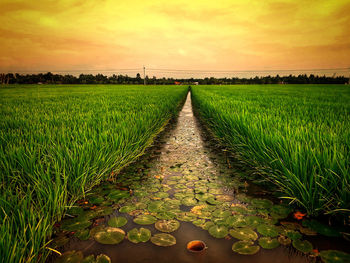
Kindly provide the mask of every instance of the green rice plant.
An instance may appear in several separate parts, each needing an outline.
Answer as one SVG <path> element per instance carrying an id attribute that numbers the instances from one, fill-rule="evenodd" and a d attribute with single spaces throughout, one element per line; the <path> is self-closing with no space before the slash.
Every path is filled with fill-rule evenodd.
<path id="1" fill-rule="evenodd" d="M 50 251 L 50 239 L 53 223 L 60 220 L 67 208 L 102 180 L 111 176 L 111 171 L 117 172 L 140 156 L 166 124 L 168 120 L 177 114 L 180 105 L 187 93 L 187 88 L 182 86 L 127 86 L 103 85 L 99 86 L 79 85 L 74 86 L 58 85 L 26 85 L 0 87 L 0 237 L 0 262 L 30 262 L 45 261 Z"/>
<path id="2" fill-rule="evenodd" d="M 202 119 L 206 122 L 214 134 L 238 156 L 265 173 L 267 178 L 280 187 L 286 198 L 302 207 L 311 215 L 349 213 L 350 205 L 350 92 L 349 86 L 339 85 L 239 85 L 235 86 L 200 86 L 192 88 L 192 97 L 193 103 Z"/>

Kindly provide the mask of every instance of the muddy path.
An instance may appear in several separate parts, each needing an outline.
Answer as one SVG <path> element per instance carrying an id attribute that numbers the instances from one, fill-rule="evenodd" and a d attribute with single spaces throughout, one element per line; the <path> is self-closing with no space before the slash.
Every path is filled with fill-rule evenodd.
<path id="1" fill-rule="evenodd" d="M 321 262 L 312 250 L 338 249 L 349 252 L 349 242 L 339 237 L 322 237 L 299 220 L 292 218 L 293 211 L 268 194 L 265 190 L 243 179 L 250 171 L 240 164 L 231 164 L 225 156 L 225 152 L 212 146 L 216 143 L 208 139 L 192 112 L 190 93 L 176 122 L 165 131 L 154 146 L 138 161 L 119 174 L 115 182 L 105 182 L 91 191 L 85 200 L 80 200 L 76 207 L 72 208 L 64 220 L 56 225 L 54 243 L 50 246 L 61 252 L 67 252 L 62 258 L 52 257 L 48 262 L 79 262 L 83 256 L 106 254 L 113 262 L 218 262 L 240 262 L 281 263 Z M 198 253 L 189 252 L 185 245 L 192 240 L 202 240 L 208 248 Z M 139 233 L 140 228 L 144 229 Z"/>

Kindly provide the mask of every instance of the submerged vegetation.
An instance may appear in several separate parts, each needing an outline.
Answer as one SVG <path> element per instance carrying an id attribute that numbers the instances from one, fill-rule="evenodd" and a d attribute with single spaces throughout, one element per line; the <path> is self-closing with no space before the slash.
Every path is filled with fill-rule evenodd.
<path id="1" fill-rule="evenodd" d="M 53 223 L 61 218 L 65 210 L 88 190 L 110 176 L 112 171 L 117 171 L 137 158 L 151 144 L 154 137 L 164 126 L 166 122 L 176 114 L 187 92 L 186 87 L 150 86 L 145 87 L 127 86 L 37 86 L 5 87 L 0 89 L 0 169 L 1 176 L 0 193 L 1 208 L 0 213 L 0 253 L 2 262 L 26 262 L 44 260 L 49 251 L 45 246 L 50 239 Z M 82 220 L 72 219 L 61 227 L 69 231 L 78 231 L 76 235 L 88 238 L 88 233 L 82 231 L 92 223 L 86 217 Z M 94 233 L 93 237 L 102 242 L 118 242 L 122 232 L 113 227 L 107 228 Z M 112 207 L 94 211 L 101 216 L 111 213 Z M 109 194 L 111 198 L 122 198 L 123 193 L 116 191 Z M 109 223 L 113 226 L 122 225 L 122 218 L 117 218 Z M 92 196 L 89 201 L 98 205 L 101 201 L 100 197 Z M 81 209 L 71 210 L 72 215 L 79 214 Z M 73 258 L 81 255 L 72 253 Z"/>
<path id="2" fill-rule="evenodd" d="M 192 98 L 194 106 L 216 136 L 236 154 L 264 172 L 269 180 L 279 186 L 283 193 L 283 197 L 288 199 L 306 210 L 309 215 L 332 214 L 349 214 L 350 200 L 350 91 L 348 86 L 316 85 L 293 85 L 245 86 L 201 86 L 192 88 Z"/>

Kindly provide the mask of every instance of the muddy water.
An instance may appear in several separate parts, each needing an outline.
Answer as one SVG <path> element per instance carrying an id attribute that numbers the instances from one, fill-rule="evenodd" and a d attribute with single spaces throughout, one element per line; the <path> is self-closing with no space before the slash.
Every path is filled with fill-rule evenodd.
<path id="1" fill-rule="evenodd" d="M 176 238 L 176 244 L 168 247 L 158 247 L 150 241 L 136 244 L 132 243 L 125 238 L 121 243 L 113 245 L 100 244 L 91 237 L 86 240 L 81 240 L 74 235 L 74 231 L 61 231 L 58 224 L 56 234 L 59 240 L 65 240 L 65 244 L 56 249 L 63 252 L 74 250 L 83 252 L 83 256 L 104 254 L 108 255 L 112 262 L 171 262 L 237 262 L 284 263 L 318 262 L 320 259 L 298 251 L 291 245 L 281 245 L 273 249 L 260 248 L 258 252 L 252 255 L 242 255 L 232 251 L 232 245 L 239 240 L 227 234 L 224 238 L 215 238 L 205 229 L 204 224 L 193 224 L 194 220 L 200 219 L 214 222 L 218 225 L 225 225 L 226 214 L 224 219 L 214 211 L 229 211 L 230 215 L 238 215 L 242 214 L 243 218 L 253 215 L 262 218 L 268 222 L 274 221 L 265 208 L 250 205 L 244 200 L 249 199 L 248 189 L 257 189 L 262 193 L 266 192 L 240 179 L 241 169 L 232 166 L 228 169 L 227 160 L 216 151 L 207 147 L 208 143 L 201 135 L 201 128 L 193 114 L 190 95 L 188 95 L 185 105 L 180 113 L 176 124 L 164 134 L 159 145 L 155 145 L 150 152 L 139 161 L 117 176 L 117 181 L 104 184 L 93 191 L 90 195 L 102 198 L 103 202 L 96 205 L 89 202 L 89 197 L 80 204 L 87 211 L 94 211 L 98 207 L 112 207 L 113 211 L 109 214 L 90 219 L 93 223 L 88 229 L 101 225 L 107 225 L 108 220 L 114 216 L 122 216 L 128 219 L 127 224 L 121 227 L 126 233 L 134 228 L 144 227 L 150 230 L 153 235 L 161 232 L 156 229 L 154 224 L 146 225 L 138 225 L 132 221 L 139 214 L 150 214 L 159 218 L 160 213 L 165 211 L 149 211 L 147 207 L 151 202 L 175 200 L 181 201 L 180 210 L 174 208 L 175 214 L 174 218 L 180 222 L 180 227 L 170 234 Z M 206 243 L 207 249 L 200 253 L 191 253 L 186 250 L 186 244 L 192 240 L 201 240 Z M 108 191 L 115 188 L 130 192 L 131 196 L 125 199 L 114 201 L 108 199 Z M 204 206 L 209 209 L 205 216 L 191 213 L 196 218 L 186 219 L 178 215 L 183 211 L 194 211 L 193 207 Z M 144 203 L 143 208 L 127 213 L 120 213 L 118 208 L 135 203 Z M 332 239 L 323 239 L 323 249 L 338 249 L 332 246 Z M 195 204 L 183 205 L 183 196 L 194 199 Z M 282 217 L 272 223 L 279 226 L 279 231 L 284 231 L 278 222 L 286 220 Z M 203 189 L 209 197 L 214 197 L 214 201 L 206 200 L 203 196 Z M 261 237 L 253 225 L 241 225 L 251 227 Z M 347 247 L 348 243 L 344 240 L 343 247 Z M 258 239 L 253 245 L 258 245 Z M 235 210 L 234 206 L 242 209 Z M 49 261 L 56 261 L 54 257 Z M 302 237 L 309 240 L 311 237 Z M 226 225 L 228 230 L 232 227 Z"/>

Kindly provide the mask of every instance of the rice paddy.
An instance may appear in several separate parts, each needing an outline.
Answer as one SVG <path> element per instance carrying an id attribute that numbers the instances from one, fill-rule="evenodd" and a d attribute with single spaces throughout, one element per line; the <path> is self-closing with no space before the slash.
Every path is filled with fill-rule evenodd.
<path id="1" fill-rule="evenodd" d="M 349 157 L 349 89 L 345 86 L 300 85 L 240 86 L 199 86 L 191 88 L 193 105 L 205 128 L 197 122 L 193 115 L 189 95 L 176 123 L 169 125 L 161 137 L 156 137 L 169 121 L 178 114 L 189 88 L 182 86 L 86 86 L 8 86 L 0 89 L 0 114 L 2 119 L 0 133 L 1 206 L 0 217 L 0 246 L 1 262 L 149 262 L 162 262 L 166 257 L 168 262 L 198 262 L 201 258 L 205 262 L 349 262 L 349 165 L 346 161 Z M 331 216 L 330 225 L 321 216 Z"/>
<path id="2" fill-rule="evenodd" d="M 1 175 L 0 196 L 1 203 L 0 218 L 0 248 L 1 262 L 35 262 L 44 260 L 50 251 L 45 247 L 50 240 L 53 223 L 62 217 L 65 210 L 78 198 L 102 180 L 107 179 L 138 157 L 151 144 L 153 139 L 162 129 L 169 119 L 175 116 L 187 92 L 187 87 L 150 86 L 146 87 L 124 86 L 74 86 L 30 85 L 28 86 L 9 86 L 0 88 L 0 171 Z"/>
<path id="3" fill-rule="evenodd" d="M 266 177 L 280 188 L 282 192 L 282 197 L 287 199 L 306 210 L 309 215 L 332 214 L 339 214 L 343 213 L 349 215 L 350 210 L 350 86 L 324 85 L 268 85 L 264 86 L 250 85 L 239 85 L 235 86 L 220 86 L 192 87 L 193 104 L 198 110 L 200 115 L 208 124 L 215 135 L 237 155 L 265 173 Z"/>

